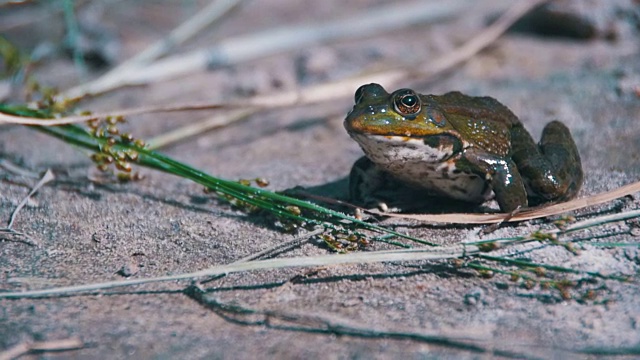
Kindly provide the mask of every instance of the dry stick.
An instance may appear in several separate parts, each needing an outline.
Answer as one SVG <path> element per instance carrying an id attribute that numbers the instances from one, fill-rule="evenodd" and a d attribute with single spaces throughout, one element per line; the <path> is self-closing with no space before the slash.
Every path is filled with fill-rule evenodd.
<path id="1" fill-rule="evenodd" d="M 24 125 L 45 126 L 56 126 L 60 125 L 85 122 L 94 119 L 99 118 L 125 116 L 165 112 L 174 112 L 200 110 L 223 109 L 246 108 L 248 104 L 244 103 L 215 104 L 202 102 L 198 103 L 181 104 L 157 107 L 142 107 L 122 110 L 104 113 L 97 113 L 89 115 L 71 116 L 47 119 L 16 116 L 0 112 L 0 123 L 7 123 Z"/>
<path id="2" fill-rule="evenodd" d="M 427 64 L 423 69 L 411 74 L 411 79 L 415 76 L 423 77 L 428 76 L 446 71 L 465 61 L 485 48 L 496 40 L 514 24 L 518 20 L 532 9 L 551 0 L 533 0 L 531 1 L 519 1 L 508 9 L 499 19 L 477 36 L 453 51 Z"/>
<path id="3" fill-rule="evenodd" d="M 204 270 L 194 272 L 150 278 L 124 280 L 54 288 L 48 289 L 19 292 L 0 292 L 0 298 L 34 298 L 94 291 L 120 287 L 160 282 L 199 278 L 239 272 L 298 267 L 309 267 L 399 261 L 439 260 L 470 257 L 481 253 L 478 244 L 488 242 L 484 240 L 480 242 L 433 248 L 427 248 L 392 250 L 352 253 L 337 255 L 328 255 L 240 262 L 212 267 Z M 548 233 L 558 234 L 576 231 L 590 226 L 640 217 L 640 209 L 623 213 L 603 216 L 574 223 L 563 230 L 559 229 Z M 522 243 L 528 241 L 539 241 L 534 237 L 526 239 L 519 239 L 516 243 Z M 506 242 L 497 240 L 497 242 L 505 243 Z"/>
<path id="4" fill-rule="evenodd" d="M 307 241 L 310 237 L 321 234 L 326 230 L 320 228 L 295 237 L 289 241 L 282 243 L 278 244 L 274 246 L 242 258 L 233 263 L 239 263 L 251 261 L 255 260 L 271 253 L 275 251 L 287 249 L 292 248 L 301 244 Z"/>
<path id="5" fill-rule="evenodd" d="M 398 261 L 437 260 L 456 258 L 476 254 L 480 251 L 476 245 L 457 245 L 453 246 L 436 248 L 391 250 L 385 251 L 352 253 L 341 255 L 325 255 L 321 256 L 263 260 L 228 264 L 218 266 L 195 272 L 141 279 L 133 279 L 54 288 L 48 289 L 19 292 L 0 292 L 0 298 L 32 298 L 101 290 L 120 287 L 151 283 L 208 277 L 225 274 L 258 270 L 286 268 L 371 263 L 379 262 Z"/>
<path id="6" fill-rule="evenodd" d="M 296 91 L 290 91 L 270 96 L 261 96 L 236 104 L 191 104 L 162 107 L 146 107 L 119 111 L 106 114 L 96 114 L 88 116 L 78 116 L 49 120 L 14 116 L 0 113 L 0 122 L 47 126 L 80 122 L 97 117 L 140 114 L 156 112 L 165 112 L 227 108 L 246 108 L 251 106 L 270 108 L 325 101 L 349 95 L 353 89 L 366 82 L 393 83 L 404 79 L 409 75 L 406 70 L 399 69 L 381 72 L 324 84 Z M 511 24 L 533 7 L 545 2 L 546 0 L 518 2 L 497 21 L 477 36 L 459 48 L 434 61 L 435 66 L 432 71 L 428 68 L 421 70 L 421 74 L 432 76 L 453 67 L 487 46 L 503 33 Z M 638 182 L 609 192 L 543 208 L 524 211 L 512 217 L 509 221 L 521 221 L 553 215 L 598 204 L 640 191 Z M 407 218 L 436 223 L 469 223 L 478 224 L 503 222 L 508 216 L 504 214 L 453 214 L 431 215 L 402 215 L 385 213 L 386 216 Z"/>
<path id="7" fill-rule="evenodd" d="M 375 329 L 334 315 L 330 316 L 305 312 L 301 313 L 272 310 L 263 310 L 251 308 L 236 304 L 227 304 L 207 296 L 199 289 L 191 287 L 187 292 L 188 296 L 200 304 L 225 318 L 231 318 L 236 322 L 248 325 L 259 325 L 274 329 L 296 331 L 311 331 L 315 333 L 320 333 L 367 338 L 378 338 L 417 341 L 440 345 L 462 350 L 478 353 L 487 353 L 502 357 L 529 358 L 525 354 L 493 349 L 475 344 L 487 342 L 488 338 L 469 337 L 459 334 L 454 337 L 439 334 L 404 330 Z M 260 316 L 260 319 L 255 320 L 256 316 Z"/>
<path id="8" fill-rule="evenodd" d="M 226 126 L 232 123 L 240 121 L 247 118 L 255 112 L 255 110 L 236 110 L 230 113 L 208 118 L 185 126 L 180 127 L 152 138 L 147 141 L 146 142 L 150 150 L 154 150 L 183 140 L 203 133 L 210 130 Z"/>
<path id="9" fill-rule="evenodd" d="M 267 255 L 271 254 L 277 251 L 286 251 L 298 246 L 308 241 L 310 237 L 321 234 L 325 229 L 316 229 L 316 230 L 305 233 L 295 237 L 292 239 L 283 243 L 278 244 L 256 253 L 251 254 L 240 259 L 231 264 L 236 264 L 255 260 Z M 222 274 L 209 279 L 204 280 L 200 282 L 201 285 L 213 281 L 217 280 L 225 276 Z"/>
<path id="10" fill-rule="evenodd" d="M 600 204 L 625 196 L 640 192 L 640 182 L 636 182 L 631 184 L 620 187 L 610 191 L 570 201 L 539 208 L 534 208 L 529 210 L 525 210 L 511 217 L 510 214 L 501 213 L 489 214 L 467 214 L 463 213 L 449 214 L 404 214 L 382 213 L 378 211 L 369 211 L 379 215 L 407 219 L 412 219 L 432 223 L 469 224 L 483 224 L 503 222 L 515 222 L 551 216 Z"/>
<path id="11" fill-rule="evenodd" d="M 38 22 L 55 21 L 50 19 L 51 17 L 60 15 L 62 12 L 62 7 L 54 2 L 42 2 L 40 8 L 34 8 L 29 10 L 31 11 L 21 13 L 17 12 L 9 16 L 5 16 L 2 23 L 0 25 L 0 34 L 6 33 L 13 29 L 28 26 Z M 5 3 L 5 1 L 0 1 L 0 9 L 4 6 L 12 6 Z"/>
<path id="12" fill-rule="evenodd" d="M 30 352 L 62 351 L 80 349 L 84 347 L 82 340 L 76 337 L 66 339 L 49 341 L 25 342 L 20 343 L 0 353 L 0 360 L 9 360 L 16 359 Z"/>
<path id="13" fill-rule="evenodd" d="M 153 61 L 163 56 L 176 46 L 183 43 L 210 25 L 222 18 L 237 7 L 243 0 L 218 0 L 212 2 L 200 11 L 196 15 L 180 25 L 171 32 L 168 37 L 157 42 L 152 45 L 132 58 L 124 62 L 97 79 L 85 84 L 80 85 L 60 94 L 60 97 L 74 97 L 86 93 L 86 90 L 96 87 L 100 87 L 100 84 L 116 82 L 122 81 Z"/>
<path id="14" fill-rule="evenodd" d="M 468 0 L 456 0 L 443 3 L 426 3 L 419 1 L 376 8 L 355 18 L 344 19 L 320 24 L 283 27 L 223 40 L 212 48 L 195 51 L 163 59 L 143 68 L 137 66 L 134 71 L 129 71 L 93 82 L 67 91 L 64 95 L 73 98 L 103 93 L 124 86 L 145 84 L 177 77 L 209 68 L 212 65 L 230 65 L 263 57 L 280 52 L 293 50 L 334 39 L 341 39 L 365 36 L 418 24 L 424 24 L 445 18 L 452 15 L 470 3 Z"/>
<path id="15" fill-rule="evenodd" d="M 354 90 L 364 83 L 373 82 L 390 85 L 420 76 L 420 80 L 425 80 L 425 77 L 432 76 L 451 69 L 472 56 L 492 43 L 516 21 L 532 8 L 548 1 L 549 0 L 534 0 L 532 1 L 519 1 L 506 12 L 494 23 L 468 42 L 451 52 L 429 63 L 417 71 L 408 71 L 406 67 L 365 74 L 358 76 L 322 84 L 307 88 L 281 92 L 273 95 L 263 95 L 244 100 L 241 104 L 266 108 L 274 108 L 323 102 L 351 96 Z"/>
<path id="16" fill-rule="evenodd" d="M 129 60 L 117 67 L 116 70 L 122 66 L 140 65 L 144 65 L 165 55 L 178 45 L 182 44 L 206 28 L 227 15 L 241 4 L 243 0 L 215 0 L 196 14 L 196 15 L 173 30 L 168 37 L 155 43 Z M 114 71 L 110 71 L 107 75 Z"/>
<path id="17" fill-rule="evenodd" d="M 40 178 L 40 174 L 23 168 L 5 159 L 0 159 L 0 166 L 9 172 L 14 174 L 17 175 L 29 178 Z"/>
<path id="18" fill-rule="evenodd" d="M 0 113 L 0 123 L 7 123 L 27 125 L 51 126 L 74 123 L 84 122 L 94 118 L 101 118 L 109 116 L 127 116 L 151 113 L 220 109 L 246 109 L 251 108 L 255 110 L 316 103 L 346 97 L 352 95 L 353 90 L 364 83 L 373 82 L 389 85 L 415 76 L 415 72 L 410 72 L 403 68 L 366 74 L 302 89 L 287 91 L 272 95 L 266 95 L 258 96 L 235 103 L 219 104 L 211 103 L 179 104 L 157 107 L 143 107 L 89 115 L 85 116 L 72 116 L 53 119 L 44 119 L 16 116 Z M 528 2 L 518 2 L 503 15 L 500 19 L 459 48 L 433 61 L 437 67 L 429 67 L 419 70 L 421 76 L 432 76 L 452 68 L 467 59 L 493 42 L 512 24 L 533 7 L 549 0 L 537 0 Z"/>
<path id="19" fill-rule="evenodd" d="M 533 7 L 546 1 L 538 1 L 536 2 L 521 2 L 507 11 L 491 26 L 457 49 L 438 58 L 411 76 L 407 70 L 416 66 L 406 66 L 400 69 L 369 74 L 322 85 L 298 91 L 280 93 L 274 97 L 270 96 L 262 100 L 258 98 L 251 101 L 253 103 L 260 103 L 270 107 L 280 104 L 279 106 L 293 105 L 312 102 L 327 101 L 332 99 L 350 95 L 360 84 L 367 82 L 378 82 L 391 86 L 404 79 L 411 77 L 420 78 L 421 81 L 427 81 L 431 78 L 467 60 L 496 40 L 516 21 Z M 200 134 L 207 130 L 227 125 L 245 118 L 256 112 L 258 109 L 250 109 L 243 113 L 239 110 L 237 116 L 235 113 L 218 118 L 211 118 L 179 128 L 148 142 L 156 148 L 180 141 L 192 136 Z M 306 97 L 301 92 L 307 93 Z M 326 85 L 329 88 L 321 88 Z"/>
<path id="20" fill-rule="evenodd" d="M 25 206 L 28 200 L 43 186 L 47 183 L 55 179 L 55 177 L 51 170 L 47 170 L 46 172 L 30 192 L 19 204 L 14 210 L 11 214 L 7 227 L 3 228 L 0 228 L 0 234 L 4 233 L 13 235 L 22 236 L 29 241 L 20 241 L 27 244 L 36 246 L 39 245 L 38 242 L 33 239 L 26 234 L 12 229 L 13 224 L 17 215 L 21 209 Z"/>
<path id="21" fill-rule="evenodd" d="M 428 63 L 417 72 L 413 70 L 414 66 L 400 68 L 365 74 L 355 77 L 315 86 L 297 91 L 284 92 L 270 96 L 255 97 L 251 101 L 252 105 L 268 107 L 272 106 L 277 107 L 291 105 L 312 103 L 333 100 L 353 95 L 354 90 L 363 84 L 374 82 L 390 87 L 398 82 L 417 79 L 424 81 L 435 75 L 453 68 L 461 62 L 471 57 L 492 43 L 516 21 L 534 7 L 549 0 L 534 0 L 532 1 L 519 1 L 500 17 L 501 18 L 462 46 Z"/>
<path id="22" fill-rule="evenodd" d="M 42 186 L 56 178 L 53 173 L 50 169 L 45 172 L 43 176 L 34 187 L 31 191 L 20 203 L 14 210 L 11 215 L 8 224 L 6 228 L 0 230 L 10 230 L 16 217 L 18 213 L 26 204 L 29 198 L 33 196 Z"/>

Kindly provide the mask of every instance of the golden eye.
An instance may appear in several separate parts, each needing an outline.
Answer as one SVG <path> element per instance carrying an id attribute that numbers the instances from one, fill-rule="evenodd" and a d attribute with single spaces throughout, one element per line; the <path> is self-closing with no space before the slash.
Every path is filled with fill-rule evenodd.
<path id="1" fill-rule="evenodd" d="M 413 91 L 409 89 L 403 89 L 396 92 L 394 99 L 394 106 L 396 111 L 402 115 L 410 117 L 417 115 L 421 109 L 421 104 L 419 96 Z"/>

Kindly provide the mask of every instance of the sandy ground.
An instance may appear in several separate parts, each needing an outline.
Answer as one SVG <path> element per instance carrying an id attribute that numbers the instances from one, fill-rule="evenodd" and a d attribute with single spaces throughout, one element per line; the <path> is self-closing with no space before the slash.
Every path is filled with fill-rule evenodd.
<path id="1" fill-rule="evenodd" d="M 635 243 L 635 247 L 601 247 L 586 242 L 575 255 L 560 247 L 541 247 L 519 255 L 535 262 L 632 277 L 630 284 L 606 279 L 583 284 L 570 291 L 572 299 L 563 299 L 557 290 L 519 286 L 500 274 L 490 279 L 448 262 L 406 262 L 253 272 L 230 275 L 205 284 L 202 298 L 184 292 L 191 282 L 185 281 L 139 286 L 96 294 L 38 299 L 0 300 L 0 351 L 25 341 L 56 340 L 79 336 L 86 346 L 79 350 L 33 356 L 47 358 L 473 358 L 488 356 L 547 358 L 580 358 L 602 353 L 640 354 L 640 311 L 637 281 L 640 258 L 630 224 L 617 223 L 576 235 L 604 242 Z M 272 227 L 271 220 L 245 214 L 203 193 L 201 187 L 177 177 L 142 169 L 148 178 L 138 183 L 96 185 L 86 178 L 93 168 L 85 154 L 61 142 L 22 126 L 0 126 L 0 156 L 34 172 L 53 169 L 59 179 L 41 190 L 20 213 L 14 226 L 39 242 L 39 246 L 0 240 L 0 291 L 17 291 L 75 284 L 183 273 L 231 262 L 294 238 Z M 594 38 L 549 37 L 512 31 L 466 63 L 433 81 L 406 83 L 422 93 L 441 93 L 451 90 L 497 98 L 518 115 L 537 139 L 545 123 L 558 118 L 571 127 L 580 151 L 586 176 L 581 197 L 637 181 L 640 176 L 640 55 L 638 2 L 601 0 L 584 3 L 575 10 L 599 31 Z M 440 23 L 316 45 L 233 66 L 204 71 L 148 86 L 122 89 L 82 103 L 83 108 L 97 110 L 192 101 L 223 101 L 315 84 L 386 66 L 410 64 L 435 58 L 477 34 L 505 1 L 486 1 L 472 10 Z M 161 150 L 168 155 L 225 179 L 266 177 L 275 191 L 293 187 L 322 188 L 331 196 L 345 198 L 347 173 L 362 152 L 342 128 L 342 121 L 352 102 L 351 96 L 330 103 L 260 112 L 247 120 Z M 382 3 L 378 1 L 274 2 L 250 2 L 176 52 L 186 51 L 229 37 L 287 24 L 315 23 L 346 16 L 354 18 Z M 126 59 L 188 18 L 203 4 L 196 1 L 180 6 L 166 2 L 131 1 L 105 5 L 99 21 L 121 47 L 118 59 Z M 553 227 L 543 220 L 502 227 L 491 235 L 478 235 L 478 226 L 428 226 L 409 221 L 385 220 L 399 230 L 445 245 L 470 239 L 525 235 L 536 229 Z M 28 53 L 38 46 L 56 46 L 62 41 L 64 24 L 60 13 L 2 32 Z M 135 135 L 146 139 L 208 115 L 203 112 L 133 116 L 128 126 Z M 65 89 L 82 81 L 70 58 L 54 51 L 33 72 L 43 84 Z M 0 219 L 6 219 L 36 181 L 0 169 Z M 580 219 L 640 208 L 639 194 L 573 213 Z M 39 6 L 0 7 L 0 23 L 37 16 Z M 283 257 L 331 254 L 327 247 L 314 240 L 279 255 Z M 585 276 L 553 274 L 575 280 Z M 101 70 L 91 70 L 86 77 L 96 77 Z M 581 298 L 591 289 L 594 299 Z M 232 306 L 254 310 L 248 314 Z M 375 243 L 368 250 L 385 248 Z"/>

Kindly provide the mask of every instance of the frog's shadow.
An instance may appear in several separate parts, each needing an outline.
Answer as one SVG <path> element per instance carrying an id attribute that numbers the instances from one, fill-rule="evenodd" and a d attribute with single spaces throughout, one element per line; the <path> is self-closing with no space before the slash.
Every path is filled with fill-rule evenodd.
<path id="1" fill-rule="evenodd" d="M 438 214 L 455 213 L 487 213 L 498 212 L 496 209 L 486 206 L 486 204 L 478 204 L 442 197 L 434 196 L 423 191 L 420 191 L 413 188 L 404 188 L 400 187 L 387 195 L 395 200 L 388 202 L 389 207 L 401 209 L 400 213 Z M 349 190 L 349 176 L 344 177 L 321 185 L 306 187 L 295 187 L 284 191 L 284 193 L 295 197 L 304 198 L 311 201 L 333 209 L 353 213 L 355 206 L 363 206 L 363 204 L 353 203 L 350 201 Z M 337 200 L 336 202 L 330 201 L 322 201 L 322 199 L 328 199 Z M 337 202 L 343 202 L 346 205 L 340 206 Z"/>

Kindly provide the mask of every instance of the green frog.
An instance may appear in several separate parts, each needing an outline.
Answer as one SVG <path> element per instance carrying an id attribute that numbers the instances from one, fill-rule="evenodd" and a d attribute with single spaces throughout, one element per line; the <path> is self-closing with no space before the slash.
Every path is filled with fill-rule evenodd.
<path id="1" fill-rule="evenodd" d="M 350 192 L 352 201 L 369 206 L 378 206 L 385 210 L 384 196 L 378 196 L 400 187 L 407 187 L 416 194 L 424 192 L 430 195 L 441 196 L 479 204 L 494 197 L 502 211 L 507 212 L 551 201 L 565 201 L 575 197 L 582 184 L 583 172 L 578 150 L 568 128 L 560 121 L 552 121 L 546 125 L 538 145 L 519 120 L 507 107 L 490 97 L 471 97 L 458 92 L 450 92 L 440 96 L 419 94 L 410 89 L 401 89 L 389 94 L 380 84 L 371 83 L 360 87 L 355 94 L 355 105 L 345 119 L 344 126 L 352 138 L 359 143 L 365 155 L 354 164 L 350 176 Z"/>

